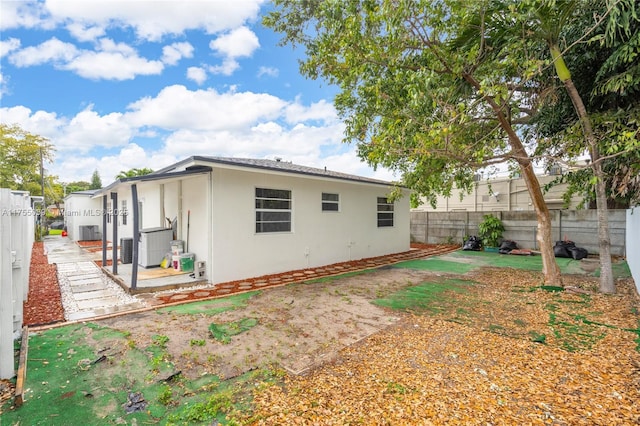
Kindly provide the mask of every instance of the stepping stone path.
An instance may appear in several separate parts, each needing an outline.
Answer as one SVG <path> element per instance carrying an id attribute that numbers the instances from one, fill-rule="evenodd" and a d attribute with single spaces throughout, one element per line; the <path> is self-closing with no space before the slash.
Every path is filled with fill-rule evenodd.
<path id="1" fill-rule="evenodd" d="M 124 312 L 146 307 L 145 303 L 135 297 L 128 294 L 116 283 L 107 276 L 91 259 L 90 255 L 68 238 L 58 238 L 54 239 L 45 239 L 44 244 L 49 263 L 56 263 L 57 274 L 66 321 L 83 320 L 111 314 Z"/>

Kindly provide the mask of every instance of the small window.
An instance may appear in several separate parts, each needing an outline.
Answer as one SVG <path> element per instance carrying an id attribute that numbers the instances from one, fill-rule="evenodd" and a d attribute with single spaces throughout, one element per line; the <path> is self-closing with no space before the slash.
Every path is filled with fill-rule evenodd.
<path id="1" fill-rule="evenodd" d="M 279 232 L 291 232 L 291 191 L 287 190 L 283 190 L 260 188 L 256 188 L 255 193 L 256 223 L 256 233 Z"/>
<path id="2" fill-rule="evenodd" d="M 377 227 L 392 227 L 394 224 L 394 204 L 385 197 L 377 197 Z"/>
<path id="3" fill-rule="evenodd" d="M 102 213 L 107 214 L 107 223 L 111 223 L 111 217 L 112 205 L 111 201 L 108 201 L 107 206 L 107 211 Z"/>
<path id="4" fill-rule="evenodd" d="M 122 223 L 123 225 L 127 225 L 127 200 L 123 200 L 121 201 L 122 211 Z"/>
<path id="5" fill-rule="evenodd" d="M 322 193 L 322 211 L 339 211 L 339 194 L 327 193 Z"/>

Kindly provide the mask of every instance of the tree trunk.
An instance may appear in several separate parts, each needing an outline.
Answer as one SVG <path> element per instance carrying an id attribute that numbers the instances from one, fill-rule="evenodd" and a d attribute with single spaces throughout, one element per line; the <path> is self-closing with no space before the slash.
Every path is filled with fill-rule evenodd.
<path id="1" fill-rule="evenodd" d="M 549 211 L 545 201 L 536 175 L 532 165 L 530 162 L 523 163 L 519 163 L 523 178 L 527 186 L 537 218 L 537 233 L 536 238 L 538 242 L 542 259 L 542 265 L 545 284 L 558 286 L 562 286 L 562 276 L 553 251 L 553 240 L 551 230 L 551 220 Z"/>
<path id="2" fill-rule="evenodd" d="M 513 128 L 501 105 L 491 96 L 484 95 L 483 99 L 488 103 L 494 112 L 502 129 L 507 133 L 509 142 L 512 149 L 512 155 L 519 165 L 536 213 L 538 226 L 537 237 L 542 258 L 542 269 L 545 285 L 562 286 L 562 276 L 558 265 L 555 259 L 552 242 L 550 214 L 544 198 L 530 158 L 520 138 Z M 481 91 L 481 84 L 471 75 L 465 72 L 462 77 L 479 91 Z"/>
<path id="3" fill-rule="evenodd" d="M 591 166 L 596 180 L 595 187 L 598 224 L 599 255 L 600 261 L 600 291 L 604 293 L 616 293 L 616 287 L 613 278 L 611 256 L 607 201 L 605 184 L 603 171 L 598 148 L 589 117 L 581 98 L 570 77 L 563 82 L 573 104 L 580 121 L 591 157 Z"/>

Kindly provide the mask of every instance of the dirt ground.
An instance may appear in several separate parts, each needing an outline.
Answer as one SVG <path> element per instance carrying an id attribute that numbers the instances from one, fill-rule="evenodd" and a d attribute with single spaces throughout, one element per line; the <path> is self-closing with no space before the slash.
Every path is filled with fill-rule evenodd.
<path id="1" fill-rule="evenodd" d="M 174 364 L 181 366 L 183 376 L 196 379 L 205 373 L 214 374 L 227 379 L 269 364 L 276 364 L 293 374 L 299 374 L 330 360 L 343 348 L 377 332 L 396 322 L 399 314 L 373 305 L 371 300 L 385 296 L 406 286 L 409 282 L 418 283 L 430 273 L 406 269 L 384 269 L 373 272 L 366 272 L 346 278 L 337 279 L 287 286 L 262 292 L 251 297 L 245 306 L 214 315 L 200 314 L 180 314 L 170 310 L 153 311 L 102 320 L 97 324 L 129 332 L 137 347 L 147 347 L 156 334 L 168 337 L 166 347 Z M 250 317 L 257 320 L 258 324 L 225 344 L 211 338 L 208 328 L 211 323 L 228 323 Z M 204 340 L 203 346 L 192 343 Z"/>

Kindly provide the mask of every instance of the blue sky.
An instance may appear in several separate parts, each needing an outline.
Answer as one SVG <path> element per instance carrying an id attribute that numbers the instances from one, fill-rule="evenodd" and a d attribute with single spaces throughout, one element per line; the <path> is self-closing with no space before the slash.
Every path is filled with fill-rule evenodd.
<path id="1" fill-rule="evenodd" d="M 307 80 L 299 74 L 297 61 L 304 51 L 276 45 L 281 36 L 261 26 L 261 16 L 272 6 L 263 0 L 127 0 L 51 0 L 38 2 L 1 0 L 0 5 L 0 121 L 5 124 L 17 124 L 27 131 L 46 137 L 56 147 L 55 162 L 45 165 L 47 173 L 58 176 L 61 181 L 88 180 L 97 168 L 106 186 L 122 170 L 146 167 L 157 169 L 192 155 L 208 155 L 258 158 L 280 158 L 299 164 L 390 180 L 395 176 L 385 170 L 374 171 L 356 157 L 355 146 L 341 143 L 343 127 L 331 102 L 337 90 L 322 81 Z"/>

